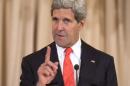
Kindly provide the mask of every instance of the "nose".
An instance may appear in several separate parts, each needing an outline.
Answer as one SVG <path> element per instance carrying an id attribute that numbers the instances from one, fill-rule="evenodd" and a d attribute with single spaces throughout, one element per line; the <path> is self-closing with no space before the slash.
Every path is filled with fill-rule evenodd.
<path id="1" fill-rule="evenodd" d="M 57 29 L 59 30 L 63 30 L 64 26 L 62 21 L 59 21 L 57 24 Z"/>

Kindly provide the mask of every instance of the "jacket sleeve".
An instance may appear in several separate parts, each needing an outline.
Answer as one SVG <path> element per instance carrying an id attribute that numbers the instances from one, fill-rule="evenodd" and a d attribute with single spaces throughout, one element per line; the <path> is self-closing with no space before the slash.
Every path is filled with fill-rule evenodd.
<path id="1" fill-rule="evenodd" d="M 31 63 L 30 65 L 28 60 L 23 58 L 21 67 L 22 69 L 22 73 L 20 78 L 21 82 L 20 80 L 20 86 L 36 86 L 36 82 L 35 79 L 31 65 Z"/>

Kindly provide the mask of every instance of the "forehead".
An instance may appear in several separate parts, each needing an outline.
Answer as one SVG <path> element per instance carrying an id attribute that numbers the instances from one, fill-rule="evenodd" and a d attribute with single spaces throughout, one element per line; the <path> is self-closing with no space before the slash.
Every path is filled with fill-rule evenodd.
<path id="1" fill-rule="evenodd" d="M 54 10 L 53 11 L 52 16 L 55 17 L 61 17 L 74 18 L 74 14 L 72 10 L 70 9 L 56 9 Z"/>

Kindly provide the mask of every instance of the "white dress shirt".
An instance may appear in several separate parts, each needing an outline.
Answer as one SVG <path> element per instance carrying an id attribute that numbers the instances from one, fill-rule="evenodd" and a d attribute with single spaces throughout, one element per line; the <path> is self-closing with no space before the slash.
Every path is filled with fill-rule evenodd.
<path id="1" fill-rule="evenodd" d="M 73 51 L 70 55 L 70 58 L 73 65 L 73 69 L 74 67 L 74 65 L 77 64 L 79 65 L 79 69 L 80 69 L 80 65 L 81 61 L 80 56 L 81 58 L 81 39 L 80 39 L 71 47 Z M 61 68 L 62 73 L 63 75 L 63 65 L 65 56 L 65 52 L 64 52 L 66 48 L 63 48 L 59 46 L 56 44 L 56 46 L 58 54 L 59 63 Z M 74 75 L 76 81 L 76 72 L 74 68 Z M 79 70 L 77 72 L 78 74 L 78 78 L 79 76 Z"/>

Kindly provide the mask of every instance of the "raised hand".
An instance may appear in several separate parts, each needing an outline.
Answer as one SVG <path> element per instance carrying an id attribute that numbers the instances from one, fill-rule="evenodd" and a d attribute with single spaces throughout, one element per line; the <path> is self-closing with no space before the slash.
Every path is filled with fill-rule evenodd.
<path id="1" fill-rule="evenodd" d="M 54 63 L 50 61 L 50 57 L 51 49 L 48 45 L 47 50 L 45 57 L 45 62 L 43 64 L 42 63 L 38 69 L 37 73 L 38 75 L 38 81 L 37 86 L 47 86 L 45 85 L 51 83 L 51 82 L 55 77 L 57 73 L 58 66 L 58 62 L 56 62 Z"/>

